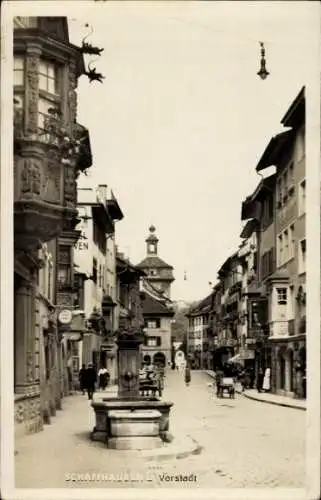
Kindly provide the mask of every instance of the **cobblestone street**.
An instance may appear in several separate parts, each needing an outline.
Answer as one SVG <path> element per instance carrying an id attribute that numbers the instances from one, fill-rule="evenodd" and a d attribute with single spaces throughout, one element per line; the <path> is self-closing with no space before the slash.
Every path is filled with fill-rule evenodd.
<path id="1" fill-rule="evenodd" d="M 86 397 L 81 395 L 71 396 L 64 401 L 64 410 L 58 413 L 52 424 L 41 433 L 23 437 L 16 444 L 16 487 L 113 487 L 211 487 L 215 488 L 234 487 L 278 487 L 287 488 L 304 487 L 305 447 L 305 412 L 294 409 L 256 402 L 237 394 L 234 400 L 217 400 L 210 385 L 211 379 L 203 372 L 192 372 L 192 382 L 190 387 L 185 387 L 182 373 L 168 371 L 164 399 L 174 401 L 171 422 L 171 430 L 178 445 L 185 434 L 200 445 L 197 453 L 188 455 L 147 458 L 136 452 L 125 452 L 106 449 L 103 443 L 89 441 L 89 433 L 94 424 L 93 413 Z M 71 473 L 98 473 L 115 476 L 108 481 L 70 481 Z M 190 481 L 176 481 L 169 478 L 180 474 L 190 477 Z"/>

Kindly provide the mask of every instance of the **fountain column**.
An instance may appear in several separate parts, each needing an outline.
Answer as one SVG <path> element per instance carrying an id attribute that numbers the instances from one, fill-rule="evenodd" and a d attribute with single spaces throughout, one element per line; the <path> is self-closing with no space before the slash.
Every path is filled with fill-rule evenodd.
<path id="1" fill-rule="evenodd" d="M 143 335 L 139 332 L 130 333 L 125 330 L 119 333 L 117 342 L 116 343 L 118 347 L 117 355 L 118 369 L 118 398 L 139 398 L 139 375 L 141 359 L 140 352 L 140 346 L 143 341 Z"/>

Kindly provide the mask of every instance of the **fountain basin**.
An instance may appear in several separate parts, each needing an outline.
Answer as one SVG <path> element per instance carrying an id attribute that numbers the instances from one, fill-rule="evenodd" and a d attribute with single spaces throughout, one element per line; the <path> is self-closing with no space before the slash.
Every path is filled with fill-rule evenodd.
<path id="1" fill-rule="evenodd" d="M 123 398 L 111 397 L 107 397 L 99 401 L 93 401 L 91 405 L 95 412 L 96 423 L 92 433 L 92 438 L 107 441 L 109 436 L 111 436 L 111 431 L 110 412 L 121 410 L 131 410 L 138 411 L 155 410 L 160 413 L 159 426 L 159 433 L 161 437 L 169 430 L 169 420 L 170 410 L 173 405 L 173 402 L 163 401 L 155 397 Z"/>
<path id="2" fill-rule="evenodd" d="M 159 448 L 162 444 L 159 433 L 159 422 L 162 415 L 156 410 L 115 410 L 109 412 L 110 428 L 110 436 L 108 440 L 108 447 L 114 449 L 135 449 L 137 450 Z"/>

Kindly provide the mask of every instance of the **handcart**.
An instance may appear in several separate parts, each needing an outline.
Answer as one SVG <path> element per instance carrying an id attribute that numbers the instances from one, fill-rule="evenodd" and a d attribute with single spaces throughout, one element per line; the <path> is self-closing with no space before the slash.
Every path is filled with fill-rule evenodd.
<path id="1" fill-rule="evenodd" d="M 225 393 L 227 393 L 230 398 L 234 400 L 235 394 L 235 383 L 233 378 L 231 377 L 223 377 L 221 381 L 219 390 L 218 393 L 219 398 L 223 398 Z"/>

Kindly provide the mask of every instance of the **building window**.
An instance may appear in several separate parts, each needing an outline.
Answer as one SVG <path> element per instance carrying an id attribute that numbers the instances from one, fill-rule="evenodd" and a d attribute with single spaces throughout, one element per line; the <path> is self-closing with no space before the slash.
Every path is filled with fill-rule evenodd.
<path id="1" fill-rule="evenodd" d="M 290 306 L 288 317 L 289 321 L 290 320 L 295 318 L 295 300 L 294 287 L 293 285 L 289 287 L 289 292 L 290 302 L 289 306 Z"/>
<path id="2" fill-rule="evenodd" d="M 160 328 L 160 319 L 158 318 L 153 320 L 148 320 L 147 323 L 147 328 L 152 329 Z"/>
<path id="3" fill-rule="evenodd" d="M 24 70 L 25 66 L 25 62 L 23 57 L 16 57 L 15 55 L 14 60 L 14 83 L 13 81 L 14 86 L 24 86 L 24 75 L 25 71 Z"/>
<path id="4" fill-rule="evenodd" d="M 279 268 L 283 261 L 283 238 L 282 234 L 278 236 L 277 248 L 278 256 L 278 266 Z"/>
<path id="5" fill-rule="evenodd" d="M 49 108 L 56 109 L 60 109 L 60 105 L 57 99 L 59 93 L 59 71 L 57 66 L 47 61 L 41 61 L 39 69 L 39 88 L 38 111 L 38 127 L 43 130 L 46 128 L 46 121 L 53 116 L 48 113 Z"/>
<path id="6" fill-rule="evenodd" d="M 98 246 L 99 251 L 104 255 L 106 255 L 107 249 L 106 236 L 104 231 L 98 224 L 96 220 L 93 220 L 93 239 L 94 243 Z"/>
<path id="7" fill-rule="evenodd" d="M 57 277 L 58 285 L 61 286 L 71 286 L 71 248 L 66 245 L 60 245 L 59 250 L 59 257 Z"/>
<path id="8" fill-rule="evenodd" d="M 54 101 L 40 97 L 38 100 L 38 126 L 41 130 L 45 130 L 46 128 L 46 122 L 52 116 L 48 113 L 50 109 L 56 109 L 58 104 Z"/>
<path id="9" fill-rule="evenodd" d="M 47 296 L 50 301 L 54 300 L 53 299 L 53 264 L 52 259 L 51 257 L 48 261 L 48 287 Z"/>
<path id="10" fill-rule="evenodd" d="M 157 347 L 161 346 L 161 338 L 159 337 L 149 337 L 147 340 L 147 346 L 150 347 Z"/>
<path id="11" fill-rule="evenodd" d="M 155 253 L 156 249 L 156 248 L 155 244 L 149 244 L 148 249 L 149 253 Z"/>
<path id="12" fill-rule="evenodd" d="M 50 94 L 58 94 L 58 70 L 57 66 L 47 61 L 41 60 L 39 68 L 39 89 L 46 92 Z"/>
<path id="13" fill-rule="evenodd" d="M 295 255 L 295 248 L 294 229 L 294 224 L 292 224 L 289 229 L 289 259 L 293 259 Z"/>
<path id="14" fill-rule="evenodd" d="M 299 242 L 299 261 L 298 265 L 299 269 L 299 274 L 302 274 L 306 272 L 306 239 L 304 239 Z"/>
<path id="15" fill-rule="evenodd" d="M 278 267 L 279 267 L 290 260 L 294 258 L 295 254 L 295 245 L 294 228 L 294 224 L 292 224 L 280 234 L 278 235 L 277 244 L 277 263 Z"/>
<path id="16" fill-rule="evenodd" d="M 273 272 L 273 248 L 269 250 L 269 251 L 262 255 L 261 260 L 261 279 L 263 279 Z"/>
<path id="17" fill-rule="evenodd" d="M 283 287 L 284 288 L 278 288 L 276 289 L 277 293 L 277 301 L 278 305 L 287 305 L 287 288 Z"/>
<path id="18" fill-rule="evenodd" d="M 151 269 L 150 272 L 150 276 L 156 276 L 157 274 L 157 270 L 155 269 Z"/>
<path id="19" fill-rule="evenodd" d="M 288 174 L 287 170 L 286 170 L 283 175 L 283 201 L 285 204 L 287 200 L 287 196 L 288 178 Z"/>
<path id="20" fill-rule="evenodd" d="M 101 288 L 102 286 L 102 267 L 103 266 L 99 265 L 98 283 Z"/>
<path id="21" fill-rule="evenodd" d="M 299 187 L 298 206 L 298 215 L 300 216 L 304 214 L 305 213 L 306 199 L 306 183 L 305 179 L 299 183 Z"/>
<path id="22" fill-rule="evenodd" d="M 294 187 L 294 167 L 293 163 L 291 163 L 288 168 L 288 179 L 287 192 L 288 198 L 289 200 L 292 196 L 293 198 L 295 188 Z"/>
<path id="23" fill-rule="evenodd" d="M 285 230 L 283 234 L 283 256 L 284 262 L 287 262 L 289 259 L 289 239 L 288 230 Z"/>

